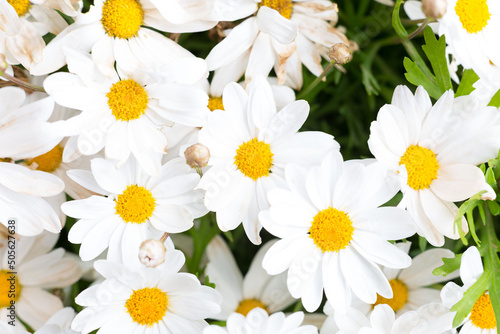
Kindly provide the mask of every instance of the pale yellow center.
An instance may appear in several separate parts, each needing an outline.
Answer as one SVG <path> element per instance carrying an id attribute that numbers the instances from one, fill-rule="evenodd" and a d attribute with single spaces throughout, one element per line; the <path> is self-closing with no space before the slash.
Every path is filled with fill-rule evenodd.
<path id="1" fill-rule="evenodd" d="M 21 291 L 21 286 L 18 281 L 18 277 L 14 274 L 10 274 L 6 271 L 0 270 L 0 309 L 5 308 L 11 305 L 11 300 L 18 301 Z M 11 279 L 14 277 L 14 280 Z"/>
<path id="2" fill-rule="evenodd" d="M 261 308 L 268 312 L 266 306 L 260 301 L 256 299 L 244 299 L 238 306 L 236 310 L 236 312 L 241 314 L 245 316 L 247 316 L 248 313 L 255 308 Z"/>
<path id="3" fill-rule="evenodd" d="M 147 189 L 143 187 L 135 185 L 129 185 L 123 193 L 117 196 L 115 208 L 117 214 L 127 223 L 135 223 L 139 224 L 143 223 L 152 216 L 155 208 L 155 203 L 156 201 L 151 192 Z"/>
<path id="4" fill-rule="evenodd" d="M 290 19 L 292 12 L 293 7 L 292 2 L 292 0 L 262 0 L 260 3 L 259 7 L 261 6 L 265 6 L 274 9 L 279 12 L 282 16 L 288 19 Z"/>
<path id="5" fill-rule="evenodd" d="M 493 308 L 490 299 L 490 295 L 485 292 L 476 302 L 472 308 L 470 318 L 472 323 L 477 327 L 484 329 L 491 329 L 496 328 L 497 324 Z"/>
<path id="6" fill-rule="evenodd" d="M 253 139 L 242 144 L 238 148 L 234 159 L 234 163 L 238 169 L 246 176 L 251 178 L 256 181 L 260 177 L 268 176 L 273 162 L 273 153 L 271 152 L 270 145 L 262 141 L 258 141 L 257 138 L 253 138 Z"/>
<path id="7" fill-rule="evenodd" d="M 399 164 L 402 165 L 404 164 L 406 168 L 408 176 L 407 184 L 412 188 L 416 190 L 421 190 L 429 187 L 433 180 L 437 179 L 439 164 L 433 151 L 423 147 L 413 145 L 407 148 L 405 153 L 401 158 Z"/>
<path id="8" fill-rule="evenodd" d="M 52 172 L 56 170 L 60 165 L 62 161 L 63 152 L 63 148 L 57 144 L 53 149 L 46 153 L 30 160 L 28 162 L 30 165 L 34 163 L 36 164 L 36 169 L 41 171 L 48 172 Z"/>
<path id="9" fill-rule="evenodd" d="M 154 324 L 158 323 L 166 314 L 168 305 L 168 299 L 167 294 L 158 288 L 145 288 L 137 290 L 134 290 L 133 294 L 129 297 L 125 305 L 126 308 L 131 317 L 134 322 L 144 326 L 150 327 Z"/>
<path id="10" fill-rule="evenodd" d="M 18 16 L 21 17 L 25 15 L 28 11 L 30 7 L 30 1 L 28 0 L 7 0 L 7 1 L 15 10 Z"/>
<path id="11" fill-rule="evenodd" d="M 458 0 L 455 6 L 455 11 L 464 29 L 469 33 L 477 33 L 481 31 L 486 27 L 491 16 L 489 10 L 488 5 L 486 0 Z"/>
<path id="12" fill-rule="evenodd" d="M 126 80 L 122 80 L 114 84 L 106 95 L 108 99 L 108 104 L 116 120 L 124 121 L 128 121 L 140 118 L 146 111 L 148 104 L 148 95 L 144 88 L 131 78 Z"/>
<path id="13" fill-rule="evenodd" d="M 387 299 L 377 294 L 377 298 L 376 302 L 374 306 L 381 304 L 386 304 L 390 306 L 395 312 L 401 310 L 406 303 L 408 299 L 408 289 L 404 283 L 397 279 L 389 280 L 393 293 L 393 298 Z"/>
<path id="14" fill-rule="evenodd" d="M 144 17 L 144 12 L 141 3 L 137 0 L 106 0 L 103 5 L 101 22 L 105 31 L 109 36 L 118 38 L 127 39 L 136 36 L 138 31 L 143 23 Z"/>
<path id="15" fill-rule="evenodd" d="M 354 228 L 349 217 L 345 212 L 329 207 L 326 209 L 321 211 L 314 216 L 309 233 L 315 244 L 323 252 L 337 252 L 342 249 L 345 249 L 352 239 Z"/>
<path id="16" fill-rule="evenodd" d="M 208 107 L 211 111 L 218 110 L 224 110 L 223 101 L 222 102 L 222 97 L 214 97 L 210 96 L 209 98 Z"/>

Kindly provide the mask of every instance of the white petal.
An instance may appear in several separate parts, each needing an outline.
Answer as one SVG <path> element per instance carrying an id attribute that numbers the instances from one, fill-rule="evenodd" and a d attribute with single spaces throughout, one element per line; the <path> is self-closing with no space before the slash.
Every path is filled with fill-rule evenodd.
<path id="1" fill-rule="evenodd" d="M 298 27 L 296 23 L 284 17 L 277 11 L 271 8 L 266 6 L 261 6 L 257 14 L 257 23 L 261 31 L 269 34 L 278 41 L 283 44 L 288 44 L 293 42 L 298 33 Z"/>

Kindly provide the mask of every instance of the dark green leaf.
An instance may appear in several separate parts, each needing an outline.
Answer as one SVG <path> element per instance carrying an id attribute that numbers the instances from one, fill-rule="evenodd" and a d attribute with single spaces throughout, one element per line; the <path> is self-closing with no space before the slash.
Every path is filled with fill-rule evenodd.
<path id="1" fill-rule="evenodd" d="M 428 76 L 425 75 L 415 62 L 406 57 L 403 63 L 406 70 L 405 76 L 407 80 L 411 83 L 416 86 L 423 86 L 432 98 L 438 99 L 442 95 L 441 91 L 437 85 L 430 80 Z"/>
<path id="2" fill-rule="evenodd" d="M 395 3 L 394 9 L 392 15 L 392 25 L 397 35 L 402 38 L 405 39 L 407 38 L 408 34 L 401 21 L 400 16 L 400 9 L 401 5 L 403 2 L 403 0 L 397 0 L 396 5 Z"/>
<path id="3" fill-rule="evenodd" d="M 473 85 L 479 78 L 475 72 L 471 69 L 468 69 L 464 71 L 457 90 L 455 97 L 463 96 L 468 95 L 475 89 Z"/>
<path id="4" fill-rule="evenodd" d="M 430 62 L 436 78 L 438 87 L 441 91 L 441 94 L 453 88 L 448 68 L 448 63 L 446 57 L 446 43 L 444 34 L 437 40 L 435 35 L 431 28 L 427 27 L 424 31 L 424 37 L 426 44 L 421 46 Z"/>

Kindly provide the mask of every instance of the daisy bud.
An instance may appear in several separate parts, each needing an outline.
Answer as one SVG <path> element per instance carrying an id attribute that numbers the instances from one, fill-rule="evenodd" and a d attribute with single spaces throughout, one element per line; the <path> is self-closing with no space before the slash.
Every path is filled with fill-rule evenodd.
<path id="1" fill-rule="evenodd" d="M 442 17 L 446 12 L 447 2 L 446 0 L 422 0 L 422 9 L 427 18 L 428 17 L 435 19 L 438 19 Z"/>
<path id="2" fill-rule="evenodd" d="M 352 59 L 352 55 L 351 51 L 347 45 L 343 43 L 336 43 L 329 49 L 329 53 L 328 54 L 331 61 L 335 62 L 335 64 L 342 65 L 346 64 Z"/>
<path id="3" fill-rule="evenodd" d="M 155 267 L 159 265 L 164 262 L 165 258 L 166 249 L 163 242 L 159 240 L 149 239 L 143 242 L 140 246 L 139 251 L 139 258 L 141 263 L 148 267 Z"/>
<path id="4" fill-rule="evenodd" d="M 209 149 L 205 145 L 201 144 L 194 144 L 186 149 L 184 153 L 187 163 L 187 164 L 193 168 L 198 168 L 205 167 L 209 161 L 210 155 Z"/>
<path id="5" fill-rule="evenodd" d="M 0 73 L 3 74 L 6 70 L 8 66 L 8 62 L 7 64 L 5 56 L 4 54 L 0 54 Z"/>

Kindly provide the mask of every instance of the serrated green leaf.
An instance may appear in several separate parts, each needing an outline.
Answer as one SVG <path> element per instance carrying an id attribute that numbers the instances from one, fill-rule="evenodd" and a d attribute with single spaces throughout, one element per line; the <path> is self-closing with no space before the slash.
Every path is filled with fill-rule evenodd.
<path id="1" fill-rule="evenodd" d="M 453 88 L 448 68 L 448 63 L 446 57 L 446 43 L 444 34 L 438 40 L 430 27 L 427 27 L 424 31 L 424 37 L 426 45 L 421 46 L 430 62 L 436 78 L 438 87 L 441 91 L 441 94 Z"/>
<path id="2" fill-rule="evenodd" d="M 405 39 L 407 38 L 408 34 L 401 21 L 400 16 L 400 9 L 401 5 L 403 2 L 403 0 L 397 0 L 396 5 L 395 3 L 394 9 L 392 15 L 392 25 L 397 35 L 402 38 Z"/>
<path id="3" fill-rule="evenodd" d="M 411 83 L 416 86 L 423 86 L 430 96 L 437 99 L 442 95 L 441 91 L 437 85 L 430 80 L 428 76 L 423 73 L 421 69 L 417 65 L 417 64 L 410 59 L 405 57 L 403 64 L 407 72 L 405 74 L 406 79 Z"/>
<path id="4" fill-rule="evenodd" d="M 489 286 L 489 282 L 491 274 L 485 271 L 480 277 L 472 286 L 468 288 L 464 294 L 462 299 L 454 305 L 451 309 L 451 311 L 456 311 L 457 313 L 453 320 L 453 327 L 458 327 L 463 321 L 471 311 L 472 308 L 479 297 L 487 290 Z"/>
<path id="5" fill-rule="evenodd" d="M 432 274 L 436 276 L 446 276 L 451 273 L 460 268 L 462 254 L 456 254 L 454 258 L 442 258 L 442 260 L 444 264 L 441 266 L 433 270 Z"/>
<path id="6" fill-rule="evenodd" d="M 492 106 L 498 108 L 500 107 L 500 89 L 492 98 L 488 106 Z"/>
<path id="7" fill-rule="evenodd" d="M 463 96 L 468 95 L 475 89 L 473 85 L 479 78 L 475 72 L 471 69 L 468 69 L 464 71 L 455 95 L 455 97 Z"/>

